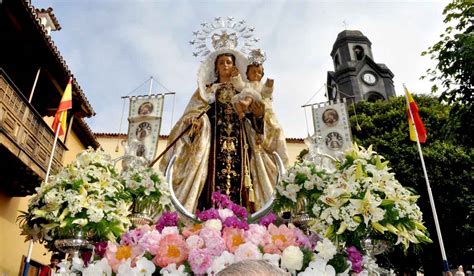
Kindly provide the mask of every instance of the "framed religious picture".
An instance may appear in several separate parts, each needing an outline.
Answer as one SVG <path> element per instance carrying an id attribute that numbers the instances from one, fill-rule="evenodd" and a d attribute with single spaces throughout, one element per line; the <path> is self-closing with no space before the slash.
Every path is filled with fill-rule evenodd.
<path id="1" fill-rule="evenodd" d="M 139 107 L 138 111 L 138 115 L 140 115 L 144 116 L 152 113 L 154 108 L 153 104 L 150 102 L 149 101 L 142 103 Z"/>
<path id="2" fill-rule="evenodd" d="M 327 108 L 322 114 L 322 120 L 326 126 L 331 127 L 335 126 L 337 124 L 339 120 L 339 116 L 337 111 L 336 110 L 332 108 Z"/>
<path id="3" fill-rule="evenodd" d="M 150 135 L 152 131 L 152 127 L 150 123 L 148 122 L 143 122 L 138 125 L 138 126 L 135 133 L 136 133 L 137 139 L 141 141 L 145 139 L 146 137 Z"/>
<path id="4" fill-rule="evenodd" d="M 328 148 L 335 151 L 342 149 L 344 144 L 344 140 L 341 134 L 337 132 L 331 132 L 327 134 L 325 138 L 325 143 Z"/>

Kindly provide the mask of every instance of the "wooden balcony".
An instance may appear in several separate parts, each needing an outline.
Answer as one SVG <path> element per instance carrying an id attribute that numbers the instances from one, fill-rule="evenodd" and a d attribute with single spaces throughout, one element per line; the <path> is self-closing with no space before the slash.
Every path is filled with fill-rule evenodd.
<path id="1" fill-rule="evenodd" d="M 33 194 L 40 183 L 45 177 L 51 151 L 53 146 L 54 134 L 51 129 L 10 79 L 6 73 L 0 67 L 0 178 L 0 190 L 11 196 L 22 196 Z M 60 141 L 58 141 L 54 154 L 52 166 L 52 173 L 62 166 L 63 155 L 66 149 L 65 145 Z"/>

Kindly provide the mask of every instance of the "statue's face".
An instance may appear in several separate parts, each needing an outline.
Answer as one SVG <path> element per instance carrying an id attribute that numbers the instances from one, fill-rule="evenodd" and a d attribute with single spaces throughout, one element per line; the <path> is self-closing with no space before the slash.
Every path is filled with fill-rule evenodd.
<path id="1" fill-rule="evenodd" d="M 248 69 L 247 73 L 247 77 L 249 81 L 259 81 L 262 79 L 263 75 L 263 70 L 262 66 L 257 66 L 253 65 L 255 66 L 249 66 Z"/>
<path id="2" fill-rule="evenodd" d="M 227 77 L 231 76 L 234 66 L 234 64 L 231 56 L 219 56 L 216 63 L 217 68 L 217 72 L 220 77 Z"/>

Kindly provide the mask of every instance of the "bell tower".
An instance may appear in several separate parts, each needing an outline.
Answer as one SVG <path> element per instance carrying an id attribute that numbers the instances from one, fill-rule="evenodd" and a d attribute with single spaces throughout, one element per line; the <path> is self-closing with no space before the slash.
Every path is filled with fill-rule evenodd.
<path id="1" fill-rule="evenodd" d="M 358 30 L 345 30 L 338 34 L 331 53 L 334 67 L 334 71 L 328 71 L 327 78 L 328 92 L 327 96 L 329 100 L 345 98 L 352 98 L 357 102 L 364 100 L 372 101 L 381 100 L 386 100 L 390 97 L 395 95 L 395 90 L 393 84 L 393 79 L 394 75 L 386 65 L 374 61 L 370 40 Z"/>

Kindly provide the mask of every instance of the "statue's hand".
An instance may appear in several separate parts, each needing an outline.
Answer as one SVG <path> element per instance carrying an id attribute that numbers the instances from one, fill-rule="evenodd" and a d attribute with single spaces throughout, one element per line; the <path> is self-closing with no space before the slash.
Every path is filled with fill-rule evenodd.
<path id="1" fill-rule="evenodd" d="M 254 101 L 250 104 L 249 109 L 249 110 L 255 117 L 259 118 L 263 116 L 264 115 L 265 107 L 264 103 L 260 101 Z"/>
<path id="2" fill-rule="evenodd" d="M 273 87 L 274 83 L 274 80 L 269 78 L 267 78 L 265 85 L 265 86 L 270 88 Z"/>
<path id="3" fill-rule="evenodd" d="M 188 133 L 188 135 L 191 140 L 192 141 L 196 135 L 200 132 L 202 125 L 203 124 L 201 119 L 198 119 L 196 115 L 191 115 L 184 119 L 184 124 L 187 126 L 191 125 L 191 127 Z"/>
<path id="4" fill-rule="evenodd" d="M 238 68 L 234 66 L 231 73 L 231 76 L 234 77 L 238 76 L 240 74 Z"/>

